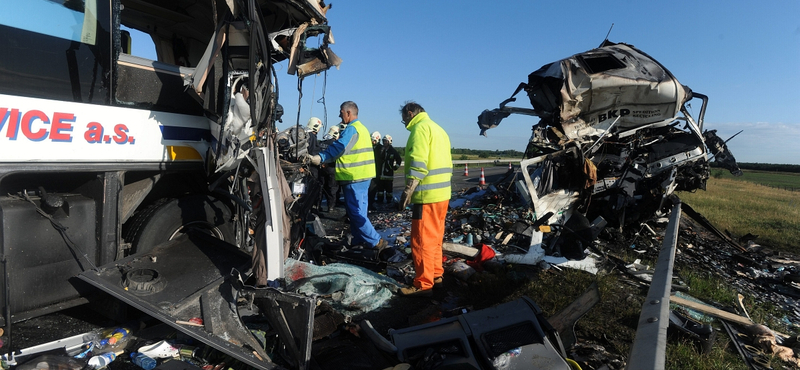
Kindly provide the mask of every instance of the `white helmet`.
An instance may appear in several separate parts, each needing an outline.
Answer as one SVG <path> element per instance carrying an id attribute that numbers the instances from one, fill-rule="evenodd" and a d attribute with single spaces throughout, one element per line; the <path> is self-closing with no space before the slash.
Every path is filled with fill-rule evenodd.
<path id="1" fill-rule="evenodd" d="M 392 144 L 392 137 L 388 134 L 383 137 L 384 144 L 385 143 Z"/>
<path id="2" fill-rule="evenodd" d="M 381 142 L 380 141 L 381 139 L 381 135 L 378 131 L 374 131 L 371 135 L 371 136 L 373 143 Z"/>
<path id="3" fill-rule="evenodd" d="M 319 132 L 319 131 L 322 126 L 322 122 L 319 118 L 315 117 L 311 117 L 307 123 L 307 127 L 308 131 L 314 132 L 315 134 Z"/>
<path id="4" fill-rule="evenodd" d="M 326 135 L 325 136 L 333 139 L 334 140 L 338 140 L 340 131 L 339 126 L 333 126 L 331 127 L 330 127 Z"/>

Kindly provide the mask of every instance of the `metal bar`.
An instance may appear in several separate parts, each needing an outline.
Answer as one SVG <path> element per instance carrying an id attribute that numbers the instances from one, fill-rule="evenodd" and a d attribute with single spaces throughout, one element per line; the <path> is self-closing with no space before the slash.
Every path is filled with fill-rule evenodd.
<path id="1" fill-rule="evenodd" d="M 8 259 L 5 254 L 5 246 L 3 246 L 3 253 L 0 257 L 0 262 L 2 262 L 3 268 L 3 278 L 4 282 L 3 289 L 4 313 L 5 335 L 7 336 L 6 347 L 8 350 L 8 358 L 10 361 L 14 361 L 14 353 L 12 343 L 12 320 L 10 291 L 11 289 L 9 267 Z"/>
<path id="2" fill-rule="evenodd" d="M 643 305 L 638 324 L 636 335 L 627 364 L 627 369 L 647 369 L 660 370 L 665 368 L 666 338 L 669 321 L 669 310 L 671 282 L 681 214 L 681 204 L 679 200 L 674 206 L 672 210 L 662 246 L 647 297 Z"/>

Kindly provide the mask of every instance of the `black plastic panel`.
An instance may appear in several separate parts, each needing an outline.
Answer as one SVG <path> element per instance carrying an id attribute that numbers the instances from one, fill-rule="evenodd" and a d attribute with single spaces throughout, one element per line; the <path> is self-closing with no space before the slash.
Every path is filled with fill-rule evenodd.
<path id="1" fill-rule="evenodd" d="M 77 195 L 63 195 L 64 205 L 53 213 L 53 219 L 65 228 L 65 233 L 75 245 L 75 253 L 69 248 L 63 235 L 58 232 L 48 219 L 38 213 L 34 205 L 25 200 L 8 197 L 0 197 L 0 248 L 7 262 L 8 272 L 4 271 L 4 266 L 0 264 L 1 276 L 8 276 L 10 284 L 10 301 L 12 317 L 23 316 L 26 312 L 78 297 L 81 284 L 77 287 L 65 277 L 75 277 L 85 269 L 89 270 L 97 259 L 96 253 L 97 249 L 95 225 L 95 203 L 92 199 Z M 0 306 L 6 306 L 4 295 L 0 294 Z M 38 205 L 40 201 L 38 197 L 31 197 Z"/>

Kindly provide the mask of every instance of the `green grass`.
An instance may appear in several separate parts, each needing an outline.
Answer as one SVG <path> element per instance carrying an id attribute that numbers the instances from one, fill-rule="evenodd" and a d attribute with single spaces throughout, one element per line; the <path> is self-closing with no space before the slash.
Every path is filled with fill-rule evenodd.
<path id="1" fill-rule="evenodd" d="M 800 191 L 800 173 L 793 173 L 775 172 L 751 170 L 743 170 L 743 175 L 739 177 L 735 177 L 726 170 L 718 169 L 714 169 L 712 172 L 712 177 L 716 178 L 735 179 L 733 180 L 745 181 L 765 186 L 773 187 L 788 190 Z"/>
<path id="2" fill-rule="evenodd" d="M 800 253 L 800 192 L 790 191 L 768 186 L 762 186 L 750 181 L 736 180 L 724 177 L 720 178 L 711 177 L 708 182 L 706 191 L 699 190 L 695 193 L 679 192 L 679 197 L 708 219 L 720 230 L 727 230 L 736 237 L 750 233 L 758 236 L 757 243 L 791 253 Z M 782 173 L 772 179 L 763 172 L 760 178 L 766 180 L 783 178 Z"/>
<path id="3" fill-rule="evenodd" d="M 737 293 L 731 286 L 726 284 L 725 280 L 721 277 L 716 275 L 705 273 L 702 271 L 688 267 L 680 268 L 676 266 L 675 275 L 680 277 L 691 289 L 690 295 L 696 298 L 709 302 L 716 302 L 728 306 L 735 305 L 737 298 Z"/>
<path id="4" fill-rule="evenodd" d="M 730 339 L 723 332 L 717 335 L 714 345 L 709 353 L 703 354 L 692 341 L 688 340 L 674 341 L 668 341 L 666 356 L 666 369 L 673 370 L 707 370 L 728 369 L 735 370 L 739 369 L 744 370 L 748 368 L 738 355 L 729 347 L 731 346 Z"/>

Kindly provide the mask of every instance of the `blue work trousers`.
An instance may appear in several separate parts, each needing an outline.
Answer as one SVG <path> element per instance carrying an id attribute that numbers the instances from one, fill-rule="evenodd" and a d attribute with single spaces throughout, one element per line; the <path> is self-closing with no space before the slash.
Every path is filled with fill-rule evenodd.
<path id="1" fill-rule="evenodd" d="M 369 247 L 373 247 L 378 244 L 381 238 L 379 233 L 375 229 L 368 218 L 368 194 L 370 181 L 360 181 L 358 182 L 345 184 L 342 186 L 345 200 L 345 207 L 347 215 L 350 220 L 350 230 L 352 237 L 351 244 L 356 245 L 363 244 Z"/>

